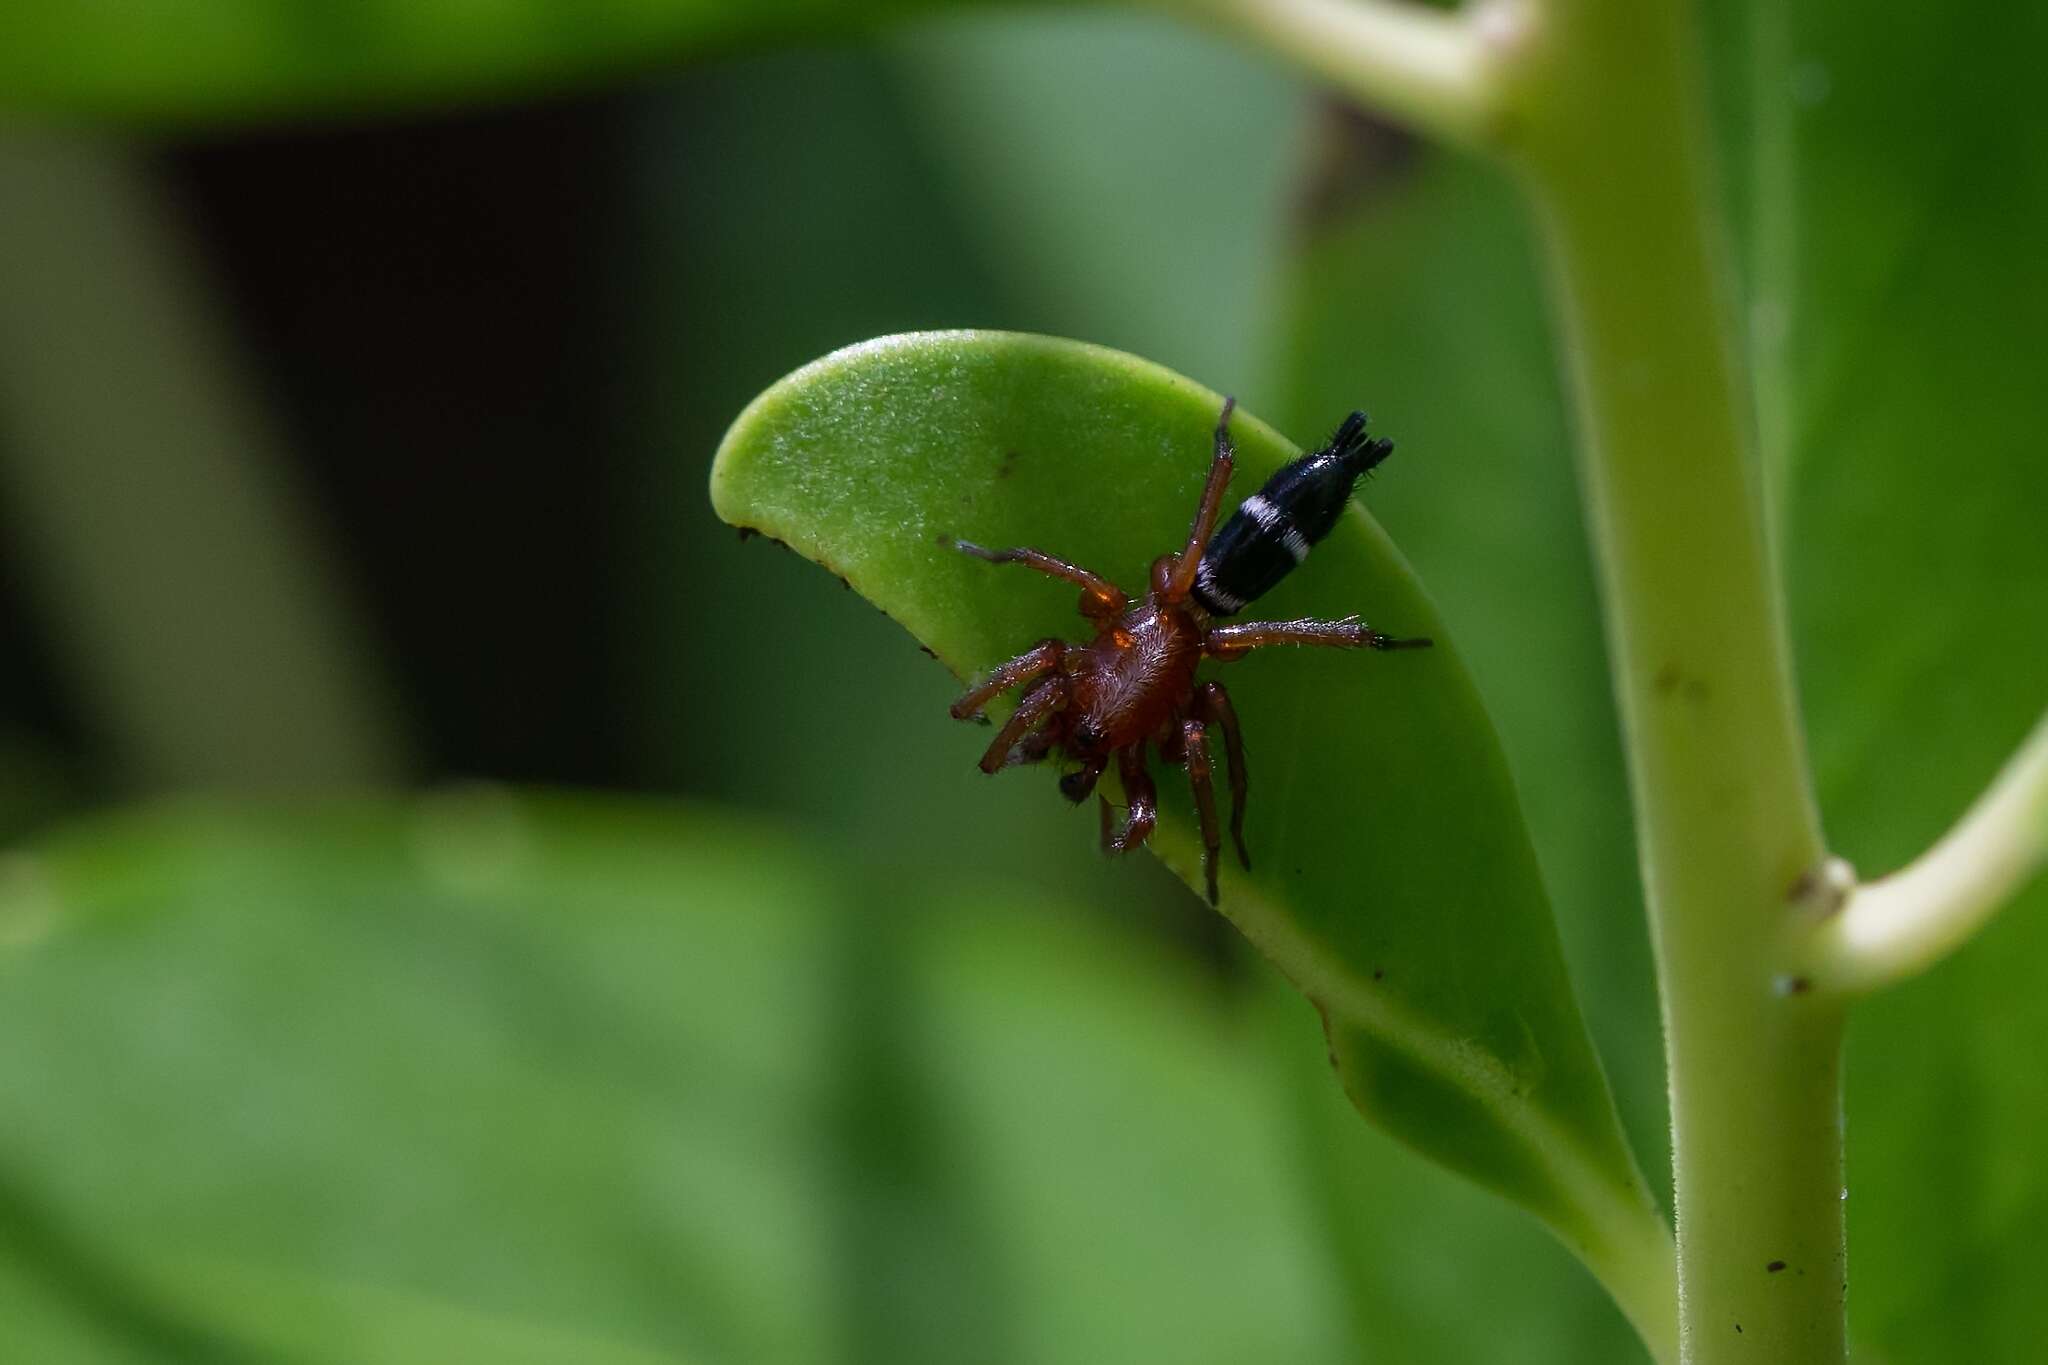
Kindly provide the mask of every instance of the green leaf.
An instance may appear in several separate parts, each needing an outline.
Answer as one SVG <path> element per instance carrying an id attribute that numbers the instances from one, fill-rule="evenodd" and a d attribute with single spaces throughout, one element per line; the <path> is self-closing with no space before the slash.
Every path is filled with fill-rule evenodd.
<path id="1" fill-rule="evenodd" d="M 90 826 L 5 861 L 0 1025 L 15 1042 L 0 1059 L 0 1172 L 36 1214 L 0 1269 L 11 1296 L 79 1304 L 101 1340 L 213 1342 L 183 1358 L 272 1357 L 271 1313 L 189 1279 L 191 1263 L 221 1264 L 445 1305 L 448 1310 L 683 1359 L 821 1359 L 838 1333 L 830 1259 L 830 1149 L 805 1133 L 829 1089 L 833 942 L 820 928 L 835 901 L 821 870 L 742 825 L 592 805 L 542 804 L 487 791 L 305 816 L 183 808 Z"/>
<path id="2" fill-rule="evenodd" d="M 689 1365 L 689 1357 L 631 1348 L 600 1338 L 577 1334 L 510 1312 L 491 1313 L 390 1288 L 279 1272 L 265 1267 L 205 1260 L 187 1260 L 149 1268 L 144 1272 L 167 1301 L 194 1318 L 214 1324 L 221 1338 L 248 1345 L 240 1350 L 216 1339 L 211 1358 L 250 1358 L 341 1365 L 370 1360 L 390 1365 L 430 1365 L 459 1360 L 486 1360 L 503 1365 Z"/>
<path id="3" fill-rule="evenodd" d="M 598 82 L 665 62 L 767 43 L 857 32 L 917 12 L 958 6 L 969 0 L 479 0 L 368 0 L 343 4 L 298 0 L 132 0 L 114 5 L 58 0 L 12 0 L 0 9 L 0 111 L 179 122 L 315 111 L 355 112 L 477 97 L 493 98 Z"/>
<path id="4" fill-rule="evenodd" d="M 1890 871 L 1924 850 L 1986 784 L 2048 704 L 2048 465 L 2040 459 L 2040 357 L 2048 346 L 2048 263 L 2038 245 L 2048 214 L 2048 148 L 2039 135 L 2037 61 L 2048 19 L 2030 8 L 1997 25 L 1946 7 L 1888 13 L 1883 24 L 1842 0 L 1810 0 L 1790 7 L 1758 6 L 1753 17 L 1770 39 L 1756 75 L 1760 195 L 1775 196 L 1754 245 L 1760 356 L 1783 367 L 1783 392 L 1767 424 L 1804 697 L 1820 794 L 1834 846 L 1868 877 Z M 1919 981 L 1860 1006 L 1851 1022 L 1847 1088 L 1852 1335 L 1860 1349 L 1894 1360 L 2023 1359 L 2037 1352 L 2048 1318 L 2031 1286 L 2048 1274 L 2048 1180 L 2038 1136 L 2048 1125 L 2038 1041 L 2048 1030 L 2048 887 L 2036 883 L 1972 945 Z"/>
<path id="5" fill-rule="evenodd" d="M 1669 1247 L 1630 1157 L 1572 996 L 1525 830 L 1492 731 L 1442 622 L 1383 533 L 1356 513 L 1260 608 L 1274 616 L 1362 614 L 1388 632 L 1433 634 L 1438 649 L 1394 657 L 1294 650 L 1234 664 L 1229 678 L 1245 728 L 1251 780 L 1246 828 L 1257 871 L 1223 868 L 1223 910 L 1319 1007 L 1344 1088 L 1367 1117 L 1410 1144 L 1540 1214 L 1607 1278 L 1623 1263 L 1654 1279 Z M 712 472 L 713 501 L 727 521 L 771 535 L 821 564 L 892 616 L 964 678 L 1052 634 L 1075 634 L 1072 589 L 957 554 L 947 539 L 1041 546 L 1129 584 L 1142 584 L 1150 558 L 1184 540 L 1220 398 L 1143 360 L 1078 343 L 1015 334 L 955 332 L 888 337 L 833 354 L 771 387 L 733 425 Z M 1165 781 L 1158 852 L 1186 880 L 1200 876 L 1188 797 Z M 1298 451 L 1261 422 L 1242 413 L 1235 422 L 1243 492 Z M 979 749 L 980 731 L 961 734 L 963 764 Z"/>
<path id="6" fill-rule="evenodd" d="M 675 807 L 476 791 L 305 812 L 192 806 L 104 819 L 0 859 L 0 1296 L 10 1355 L 42 1362 L 477 1360 L 640 1362 L 990 1361 L 993 1365 L 1148 1357 L 1309 1365 L 1344 1358 L 1332 1277 L 1310 1238 L 1269 1073 L 1208 980 L 1118 923 L 1089 923 L 982 883 L 968 895 L 836 863 L 732 818 Z"/>

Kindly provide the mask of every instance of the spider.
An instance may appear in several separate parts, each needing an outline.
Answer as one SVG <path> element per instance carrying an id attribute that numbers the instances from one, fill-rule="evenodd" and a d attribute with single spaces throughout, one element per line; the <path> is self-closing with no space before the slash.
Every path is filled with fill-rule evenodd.
<path id="1" fill-rule="evenodd" d="M 1119 828 L 1106 798 L 1099 798 L 1102 848 L 1125 853 L 1147 841 L 1157 821 L 1156 792 L 1146 759 L 1147 746 L 1188 773 L 1200 825 L 1207 900 L 1218 903 L 1217 860 L 1220 846 L 1209 734 L 1221 730 L 1231 794 L 1230 829 L 1238 860 L 1250 870 L 1243 828 L 1247 783 L 1242 733 L 1228 694 L 1221 682 L 1196 679 L 1202 660 L 1232 661 L 1259 647 L 1282 644 L 1385 650 L 1429 647 L 1429 638 L 1389 638 L 1354 618 L 1212 624 L 1212 618 L 1234 615 L 1283 578 L 1336 525 L 1356 481 L 1392 453 L 1392 442 L 1367 438 L 1365 414 L 1351 413 L 1328 444 L 1282 468 L 1217 531 L 1216 523 L 1235 464 L 1229 429 L 1235 398 L 1225 398 L 1216 429 L 1213 459 L 1184 549 L 1153 560 L 1148 593 L 1135 602 L 1111 581 L 1033 547 L 993 550 L 955 539 L 954 549 L 994 563 L 1017 563 L 1080 587 L 1079 611 L 1096 632 L 1086 645 L 1050 637 L 998 667 L 950 707 L 955 719 L 975 719 L 1000 693 L 1023 687 L 1019 703 L 979 760 L 982 772 L 1042 761 L 1058 750 L 1077 767 L 1060 778 L 1060 791 L 1072 803 L 1083 803 L 1114 760 L 1129 806 Z"/>

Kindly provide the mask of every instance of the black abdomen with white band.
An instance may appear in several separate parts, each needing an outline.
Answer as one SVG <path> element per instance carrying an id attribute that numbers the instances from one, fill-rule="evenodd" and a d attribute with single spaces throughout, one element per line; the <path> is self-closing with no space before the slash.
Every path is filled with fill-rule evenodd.
<path id="1" fill-rule="evenodd" d="M 1394 449 L 1391 441 L 1366 436 L 1367 415 L 1354 411 L 1340 426 L 1327 445 L 1296 460 L 1276 472 L 1257 493 L 1247 498 L 1211 539 L 1199 567 L 1194 595 L 1213 616 L 1231 616 L 1277 585 L 1337 523 L 1358 479 L 1384 460 Z"/>

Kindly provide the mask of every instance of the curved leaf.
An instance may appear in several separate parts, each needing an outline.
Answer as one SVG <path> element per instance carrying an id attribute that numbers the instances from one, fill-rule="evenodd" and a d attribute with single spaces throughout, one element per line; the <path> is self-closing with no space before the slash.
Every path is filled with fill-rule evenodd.
<path id="1" fill-rule="evenodd" d="M 1669 1285 L 1669 1245 L 1618 1127 L 1608 1089 L 1575 1004 L 1512 785 L 1470 679 L 1430 602 L 1382 531 L 1356 509 L 1307 566 L 1260 604 L 1260 615 L 1361 615 L 1392 633 L 1434 635 L 1437 649 L 1400 656 L 1277 650 L 1232 665 L 1228 676 L 1245 729 L 1251 779 L 1246 828 L 1257 871 L 1224 867 L 1222 909 L 1319 1007 L 1342 1083 L 1362 1113 L 1398 1137 L 1538 1213 L 1611 1284 L 1629 1277 Z M 964 678 L 1048 636 L 1078 634 L 1070 588 L 954 553 L 947 538 L 1042 546 L 1127 584 L 1142 584 L 1150 558 L 1184 539 L 1220 397 L 1147 361 L 1079 343 L 1016 334 L 951 332 L 888 337 L 836 353 L 790 376 L 757 399 L 729 432 L 711 475 L 714 504 L 727 521 L 771 535 L 832 571 L 900 622 Z M 1200 875 L 1189 800 L 1177 782 L 1164 781 L 1157 850 L 1184 879 Z M 1235 423 L 1241 494 L 1298 451 L 1242 411 Z M 960 735 L 963 764 L 979 750 L 979 730 Z"/>

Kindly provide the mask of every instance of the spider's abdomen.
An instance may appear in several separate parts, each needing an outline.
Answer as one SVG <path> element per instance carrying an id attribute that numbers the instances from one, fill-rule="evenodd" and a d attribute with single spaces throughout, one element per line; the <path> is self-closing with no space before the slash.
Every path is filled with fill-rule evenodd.
<path id="1" fill-rule="evenodd" d="M 1227 522 L 1214 534 L 1201 559 L 1193 596 L 1214 616 L 1231 616 L 1272 589 L 1336 526 L 1357 480 L 1392 453 L 1391 441 L 1367 437 L 1365 413 L 1353 412 L 1324 447 L 1299 458 L 1275 473 L 1258 492 L 1245 499 Z"/>

